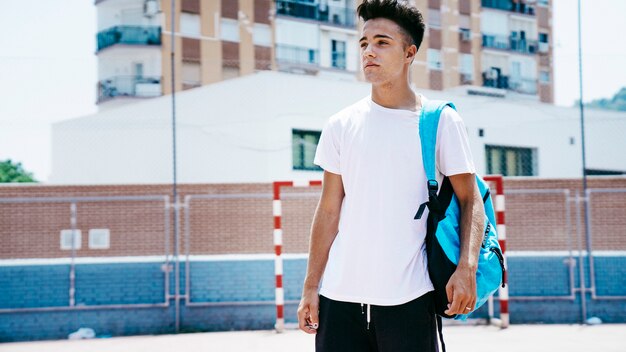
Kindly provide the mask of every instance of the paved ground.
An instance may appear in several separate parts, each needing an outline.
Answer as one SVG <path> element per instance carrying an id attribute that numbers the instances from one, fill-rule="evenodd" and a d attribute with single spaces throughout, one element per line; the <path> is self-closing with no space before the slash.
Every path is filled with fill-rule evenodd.
<path id="1" fill-rule="evenodd" d="M 209 352 L 213 351 L 228 352 L 260 351 L 277 352 L 314 352 L 314 337 L 291 329 L 281 335 L 271 331 L 224 332 L 150 336 L 121 337 L 89 340 L 29 342 L 0 344 L 0 352 L 179 352 Z M 514 325 L 504 330 L 491 326 L 448 326 L 443 328 L 448 352 L 539 352 L 543 351 L 558 352 L 626 352 L 626 325 L 606 325 L 590 326 L 568 325 Z"/>

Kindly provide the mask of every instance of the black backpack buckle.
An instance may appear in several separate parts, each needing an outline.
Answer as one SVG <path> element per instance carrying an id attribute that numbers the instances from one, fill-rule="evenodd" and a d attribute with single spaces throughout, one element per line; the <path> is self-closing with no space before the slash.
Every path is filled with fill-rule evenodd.
<path id="1" fill-rule="evenodd" d="M 429 201 L 424 203 L 420 205 L 418 210 L 414 218 L 416 220 L 421 218 L 427 205 L 431 212 L 437 212 L 440 207 L 439 201 L 437 197 L 438 186 L 438 182 L 435 180 L 428 180 L 427 185 L 429 197 Z"/>

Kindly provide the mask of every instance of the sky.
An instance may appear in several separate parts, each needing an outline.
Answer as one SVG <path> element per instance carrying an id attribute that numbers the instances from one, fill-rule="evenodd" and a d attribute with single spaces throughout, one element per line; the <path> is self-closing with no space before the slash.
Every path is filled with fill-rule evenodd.
<path id="1" fill-rule="evenodd" d="M 95 34 L 98 27 L 94 0 L 22 0 L 18 1 L 0 0 L 3 6 L 0 16 L 0 72 L 0 161 L 8 159 L 19 162 L 40 181 L 46 181 L 51 171 L 51 123 L 97 112 L 96 101 L 97 64 L 95 53 Z M 610 97 L 626 84 L 626 41 L 621 37 L 626 31 L 626 22 L 623 17 L 626 12 L 626 0 L 582 0 L 583 95 L 585 101 Z M 578 75 L 577 0 L 553 0 L 553 19 L 555 83 L 555 101 L 556 105 L 571 106 L 579 96 Z"/>

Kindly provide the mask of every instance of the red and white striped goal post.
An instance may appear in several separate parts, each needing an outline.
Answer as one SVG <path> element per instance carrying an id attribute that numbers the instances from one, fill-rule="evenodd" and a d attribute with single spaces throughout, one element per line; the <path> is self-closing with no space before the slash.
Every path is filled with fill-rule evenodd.
<path id="1" fill-rule="evenodd" d="M 283 266 L 282 252 L 283 234 L 281 220 L 282 214 L 281 191 L 281 187 L 301 187 L 322 186 L 322 180 L 314 181 L 277 181 L 273 183 L 273 206 L 274 228 L 273 236 L 275 251 L 275 273 L 276 285 L 275 290 L 276 312 L 276 319 L 275 328 L 277 332 L 283 332 L 285 327 L 284 310 Z"/>
<path id="2" fill-rule="evenodd" d="M 509 314 L 508 303 L 509 299 L 508 280 L 508 269 L 506 257 L 506 236 L 505 213 L 505 200 L 503 182 L 503 177 L 500 175 L 490 175 L 482 177 L 486 182 L 495 184 L 494 209 L 496 213 L 496 228 L 498 236 L 498 241 L 500 245 L 504 259 L 505 266 L 504 287 L 500 286 L 498 291 L 500 306 L 500 318 L 498 319 L 493 317 L 493 298 L 489 299 L 489 321 L 496 324 L 503 328 L 507 328 L 509 324 Z M 492 195 L 494 189 L 490 187 Z"/>

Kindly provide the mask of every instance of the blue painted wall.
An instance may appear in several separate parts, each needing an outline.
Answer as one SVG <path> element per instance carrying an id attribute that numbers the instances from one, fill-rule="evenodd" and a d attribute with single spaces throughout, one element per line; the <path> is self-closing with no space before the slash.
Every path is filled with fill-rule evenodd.
<path id="1" fill-rule="evenodd" d="M 240 261 L 210 261 L 190 263 L 191 301 L 195 303 L 209 302 L 213 304 L 236 301 L 240 304 L 203 307 L 187 307 L 181 302 L 180 326 L 182 332 L 264 329 L 272 329 L 275 321 L 274 290 L 274 264 L 272 260 L 244 260 Z M 174 301 L 166 308 L 91 309 L 37 312 L 0 313 L 0 342 L 49 339 L 66 339 L 67 335 L 81 327 L 91 327 L 100 335 L 122 336 L 127 335 L 173 333 L 175 329 Z M 566 296 L 570 293 L 569 272 L 566 257 L 515 257 L 508 258 L 510 293 L 509 311 L 511 323 L 579 323 L 581 318 L 580 294 L 573 300 L 519 300 L 519 296 Z M 76 305 L 83 306 L 164 303 L 165 288 L 161 263 L 109 263 L 105 264 L 80 264 L 76 266 Z M 70 265 L 32 265 L 28 266 L 0 266 L 0 309 L 43 307 L 68 307 Z M 595 257 L 597 295 L 626 295 L 626 257 Z M 626 323 L 626 300 L 594 300 L 587 294 L 587 317 L 596 316 L 609 323 Z M 299 300 L 306 267 L 305 259 L 291 259 L 284 262 L 285 301 Z M 286 322 L 295 324 L 297 303 L 288 303 L 285 308 Z M 185 265 L 181 262 L 181 283 L 180 294 L 184 294 Z M 487 316 L 486 305 L 473 315 L 479 318 Z M 578 267 L 574 266 L 574 285 L 578 288 Z M 170 293 L 174 295 L 174 272 L 170 276 Z M 587 262 L 585 257 L 586 287 L 590 285 Z M 496 300 L 495 308 L 497 313 L 499 307 Z"/>

